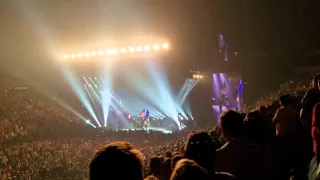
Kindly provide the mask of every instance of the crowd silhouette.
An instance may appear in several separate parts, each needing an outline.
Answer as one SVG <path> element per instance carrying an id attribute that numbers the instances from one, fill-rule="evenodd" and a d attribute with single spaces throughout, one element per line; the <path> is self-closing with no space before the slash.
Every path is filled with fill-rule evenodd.
<path id="1" fill-rule="evenodd" d="M 0 111 L 0 179 L 7 180 L 35 179 L 58 180 L 62 179 L 121 180 L 131 179 L 136 180 L 148 179 L 153 180 L 187 180 L 191 179 L 202 180 L 230 180 L 235 179 L 242 180 L 273 179 L 277 180 L 298 179 L 320 179 L 320 132 L 320 77 L 315 75 L 310 89 L 306 83 L 296 83 L 288 82 L 277 91 L 256 101 L 256 108 L 247 107 L 246 112 L 237 112 L 233 110 L 225 110 L 220 117 L 220 124 L 214 127 L 205 127 L 194 130 L 175 132 L 168 134 L 156 131 L 109 131 L 103 132 L 94 130 L 77 117 L 63 109 L 47 101 L 39 100 L 15 90 L 7 88 L 1 96 Z"/>

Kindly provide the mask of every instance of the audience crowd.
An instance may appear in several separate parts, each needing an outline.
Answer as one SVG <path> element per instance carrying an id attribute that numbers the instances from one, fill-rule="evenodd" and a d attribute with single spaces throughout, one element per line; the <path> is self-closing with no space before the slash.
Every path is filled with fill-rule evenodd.
<path id="1" fill-rule="evenodd" d="M 320 179 L 320 130 L 320 76 L 315 76 L 311 87 L 305 83 L 298 83 L 290 82 L 281 86 L 280 90 L 258 100 L 256 104 L 258 108 L 243 114 L 229 109 L 222 113 L 220 117 L 220 124 L 210 130 L 205 128 L 196 130 L 176 132 L 168 134 L 156 131 L 109 131 L 105 132 L 97 131 L 72 114 L 50 102 L 38 100 L 16 90 L 6 90 L 4 95 L 0 97 L 0 179 L 6 180 L 43 179 L 47 180 L 78 179 L 85 179 L 100 180 L 104 179 L 119 180 L 131 179 L 138 180 L 146 179 L 155 180 L 187 180 L 191 179 L 202 180 L 227 180 L 237 179 L 242 180 L 273 179 L 277 180 L 296 179 Z"/>

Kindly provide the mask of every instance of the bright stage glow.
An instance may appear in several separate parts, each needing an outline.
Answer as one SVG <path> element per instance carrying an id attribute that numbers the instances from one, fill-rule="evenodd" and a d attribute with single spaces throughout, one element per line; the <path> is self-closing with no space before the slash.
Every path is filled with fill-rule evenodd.
<path id="1" fill-rule="evenodd" d="M 136 48 L 136 51 L 141 52 L 142 52 L 142 46 L 141 48 L 140 46 Z"/>
<path id="2" fill-rule="evenodd" d="M 133 53 L 134 51 L 135 53 L 135 49 L 133 48 L 129 48 L 129 52 Z"/>
<path id="3" fill-rule="evenodd" d="M 148 52 L 150 50 L 150 46 L 145 46 L 144 49 L 144 51 Z"/>
<path id="4" fill-rule="evenodd" d="M 107 50 L 106 53 L 107 55 L 111 55 L 112 54 L 112 50 Z"/>
<path id="5" fill-rule="evenodd" d="M 100 51 L 99 49 L 98 54 L 100 56 L 104 55 L 104 53 L 101 49 Z"/>
<path id="6" fill-rule="evenodd" d="M 117 53 L 118 55 L 118 51 L 119 50 L 116 49 L 112 50 L 112 54 L 116 55 Z"/>
<path id="7" fill-rule="evenodd" d="M 96 127 L 96 126 L 92 124 L 90 120 L 86 120 L 86 124 L 88 124 L 94 127 L 95 129 Z"/>
<path id="8" fill-rule="evenodd" d="M 78 53 L 64 54 L 63 57 L 65 59 L 69 59 L 70 57 L 74 59 L 76 58 L 80 58 L 84 56 L 87 57 L 91 57 L 107 55 L 116 55 L 120 53 L 122 54 L 126 54 L 128 52 L 132 53 L 137 52 L 148 52 L 152 50 L 157 51 L 160 49 L 160 45 L 159 44 L 155 44 L 151 46 L 148 45 L 133 47 L 132 46 L 128 48 L 123 47 L 118 50 L 119 49 L 111 49 L 104 51 L 101 50 L 85 52 L 85 53 L 80 52 Z M 161 45 L 162 49 L 169 49 L 169 43 L 164 43 Z"/>
<path id="9" fill-rule="evenodd" d="M 96 56 L 96 52 L 94 50 L 92 53 L 91 51 L 91 56 Z"/>
<path id="10" fill-rule="evenodd" d="M 123 48 L 119 51 L 124 54 L 125 53 L 128 51 L 124 48 Z"/>
<path id="11" fill-rule="evenodd" d="M 153 45 L 153 47 L 156 51 L 157 50 L 160 48 L 158 44 L 154 44 L 156 45 Z"/>

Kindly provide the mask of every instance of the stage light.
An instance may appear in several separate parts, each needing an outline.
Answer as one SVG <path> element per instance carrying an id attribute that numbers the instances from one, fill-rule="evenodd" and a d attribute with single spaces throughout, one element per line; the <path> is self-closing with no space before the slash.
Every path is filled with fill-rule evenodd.
<path id="1" fill-rule="evenodd" d="M 124 54 L 125 53 L 128 51 L 124 48 L 122 48 L 120 52 Z"/>
<path id="2" fill-rule="evenodd" d="M 117 49 L 115 49 L 111 52 L 116 55 L 117 54 L 119 53 Z"/>
<path id="3" fill-rule="evenodd" d="M 202 79 L 203 77 L 203 75 L 194 74 L 192 77 L 194 78 L 192 79 Z"/>
<path id="4" fill-rule="evenodd" d="M 142 48 L 141 47 L 137 47 L 136 49 L 138 52 L 142 52 Z"/>
<path id="5" fill-rule="evenodd" d="M 91 51 L 91 56 L 96 56 L 96 52 L 94 50 L 92 53 Z"/>
<path id="6" fill-rule="evenodd" d="M 145 46 L 144 49 L 144 51 L 149 51 L 150 49 L 150 47 L 149 46 Z"/>
<path id="7" fill-rule="evenodd" d="M 104 51 L 100 51 L 102 50 L 98 51 L 98 55 L 100 56 L 104 55 Z"/>
<path id="8" fill-rule="evenodd" d="M 89 124 L 90 122 L 90 120 L 86 120 L 86 123 Z"/>
<path id="9" fill-rule="evenodd" d="M 112 50 L 107 50 L 106 53 L 107 54 L 109 55 L 112 54 Z"/>
<path id="10" fill-rule="evenodd" d="M 159 45 L 158 44 L 154 44 L 153 47 L 156 51 L 157 50 L 159 49 Z"/>
<path id="11" fill-rule="evenodd" d="M 112 49 L 103 51 L 101 50 L 89 52 L 81 53 L 73 53 L 63 55 L 64 59 L 74 58 L 89 57 L 93 56 L 91 57 L 106 55 L 113 55 L 120 54 L 118 53 L 124 54 L 128 52 L 132 53 L 135 52 L 148 52 L 152 50 L 158 50 L 161 48 L 165 49 L 169 49 L 169 45 L 168 43 L 164 43 L 162 44 L 157 44 L 141 46 L 124 48 L 118 49 Z"/>
<path id="12" fill-rule="evenodd" d="M 129 48 L 129 52 L 133 53 L 135 50 L 134 48 Z"/>

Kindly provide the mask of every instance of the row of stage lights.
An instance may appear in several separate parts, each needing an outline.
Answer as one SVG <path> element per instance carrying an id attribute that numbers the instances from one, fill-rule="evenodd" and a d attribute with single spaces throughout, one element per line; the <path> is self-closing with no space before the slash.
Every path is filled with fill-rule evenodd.
<path id="1" fill-rule="evenodd" d="M 202 75 L 194 74 L 193 77 L 193 79 L 203 79 L 203 76 Z"/>
<path id="2" fill-rule="evenodd" d="M 130 53 L 139 52 L 148 52 L 152 50 L 156 50 L 155 51 L 162 49 L 168 49 L 170 44 L 166 43 L 161 44 L 163 45 L 155 44 L 152 46 L 147 45 L 145 46 L 131 47 L 127 48 L 115 49 L 111 49 L 103 51 L 103 50 L 88 52 L 83 53 L 79 53 L 75 54 L 76 53 L 70 54 L 66 54 L 64 55 L 64 59 L 68 59 L 71 58 L 73 59 L 87 57 L 91 57 L 107 55 L 114 55 Z"/>

